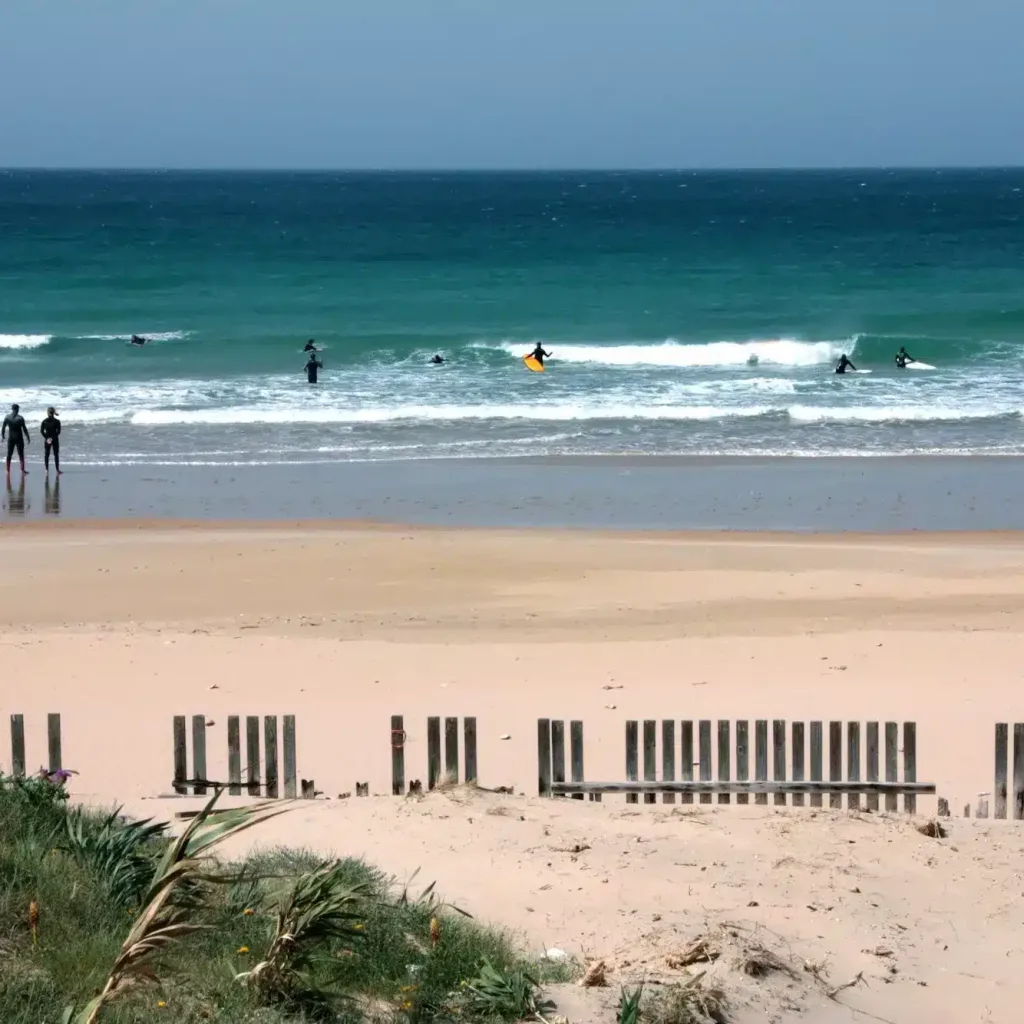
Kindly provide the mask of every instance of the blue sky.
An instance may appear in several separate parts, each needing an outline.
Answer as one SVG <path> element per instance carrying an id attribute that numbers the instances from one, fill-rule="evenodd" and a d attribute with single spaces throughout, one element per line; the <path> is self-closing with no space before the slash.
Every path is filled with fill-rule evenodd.
<path id="1" fill-rule="evenodd" d="M 0 0 L 0 166 L 393 168 L 716 167 L 1024 164 L 1024 0 L 546 0 Z"/>

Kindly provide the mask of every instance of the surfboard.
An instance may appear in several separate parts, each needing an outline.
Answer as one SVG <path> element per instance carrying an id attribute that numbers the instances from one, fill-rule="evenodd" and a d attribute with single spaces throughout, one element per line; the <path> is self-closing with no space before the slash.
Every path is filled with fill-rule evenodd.
<path id="1" fill-rule="evenodd" d="M 936 367 L 925 362 L 915 361 L 907 364 L 906 368 L 916 370 L 935 370 Z"/>
<path id="2" fill-rule="evenodd" d="M 859 374 L 871 374 L 873 371 L 870 369 L 858 369 L 851 372 Z"/>
<path id="3" fill-rule="evenodd" d="M 544 372 L 544 365 L 532 356 L 528 355 L 523 357 L 524 365 L 530 370 L 534 372 Z"/>

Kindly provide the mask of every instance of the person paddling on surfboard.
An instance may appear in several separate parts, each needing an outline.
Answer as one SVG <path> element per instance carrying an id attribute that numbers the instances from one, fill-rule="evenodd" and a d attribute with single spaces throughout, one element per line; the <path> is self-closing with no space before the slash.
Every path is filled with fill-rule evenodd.
<path id="1" fill-rule="evenodd" d="M 436 354 L 431 358 L 430 363 L 434 365 L 440 365 L 444 363 L 445 359 L 440 354 Z"/>
<path id="2" fill-rule="evenodd" d="M 529 355 L 527 358 L 535 359 L 542 367 L 546 357 L 553 355 L 549 352 L 545 351 L 542 344 L 538 343 L 533 351 Z"/>
<path id="3" fill-rule="evenodd" d="M 144 346 L 147 342 L 147 338 L 134 334 L 131 337 L 129 344 L 137 347 Z"/>
<path id="4" fill-rule="evenodd" d="M 907 353 L 905 347 L 901 347 L 895 358 L 895 364 L 898 369 L 906 369 L 908 363 L 917 361 Z"/>
<path id="5" fill-rule="evenodd" d="M 856 368 L 845 353 L 843 353 L 835 369 L 835 374 L 843 374 L 847 372 L 848 369 L 856 372 Z"/>
<path id="6" fill-rule="evenodd" d="M 304 347 L 303 352 L 317 352 L 316 344 L 314 339 L 309 339 Z"/>

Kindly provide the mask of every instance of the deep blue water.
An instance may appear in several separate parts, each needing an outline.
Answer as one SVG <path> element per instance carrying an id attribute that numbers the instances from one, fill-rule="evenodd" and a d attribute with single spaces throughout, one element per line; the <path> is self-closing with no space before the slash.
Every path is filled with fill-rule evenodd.
<path id="1" fill-rule="evenodd" d="M 1002 171 L 478 174 L 0 173 L 0 402 L 20 401 L 33 422 L 52 403 L 64 418 L 66 458 L 89 462 L 327 462 L 352 458 L 597 453 L 864 454 L 1022 452 L 1024 321 L 1024 170 Z M 304 382 L 302 343 L 311 336 L 321 345 L 324 370 L 315 389 Z M 526 372 L 519 357 L 539 339 L 554 354 L 543 376 Z M 895 370 L 892 357 L 900 344 L 932 369 Z M 836 377 L 831 367 L 843 351 L 866 373 Z M 152 339 L 142 350 L 125 345 L 132 332 Z M 426 365 L 436 351 L 448 360 L 441 368 Z"/>

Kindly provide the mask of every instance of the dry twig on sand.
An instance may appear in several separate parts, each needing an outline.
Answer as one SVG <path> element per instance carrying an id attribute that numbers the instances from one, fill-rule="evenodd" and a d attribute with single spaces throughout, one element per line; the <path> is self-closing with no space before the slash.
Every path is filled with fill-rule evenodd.
<path id="1" fill-rule="evenodd" d="M 721 956 L 721 950 L 714 944 L 709 936 L 703 936 L 693 940 L 684 950 L 677 954 L 670 954 L 666 956 L 666 963 L 669 968 L 677 970 L 699 963 L 712 963 Z"/>
<path id="2" fill-rule="evenodd" d="M 827 990 L 827 997 L 835 1002 L 837 994 L 846 989 L 852 988 L 861 983 L 864 983 L 863 972 L 858 972 L 856 976 L 850 981 L 839 985 L 831 989 Z"/>

